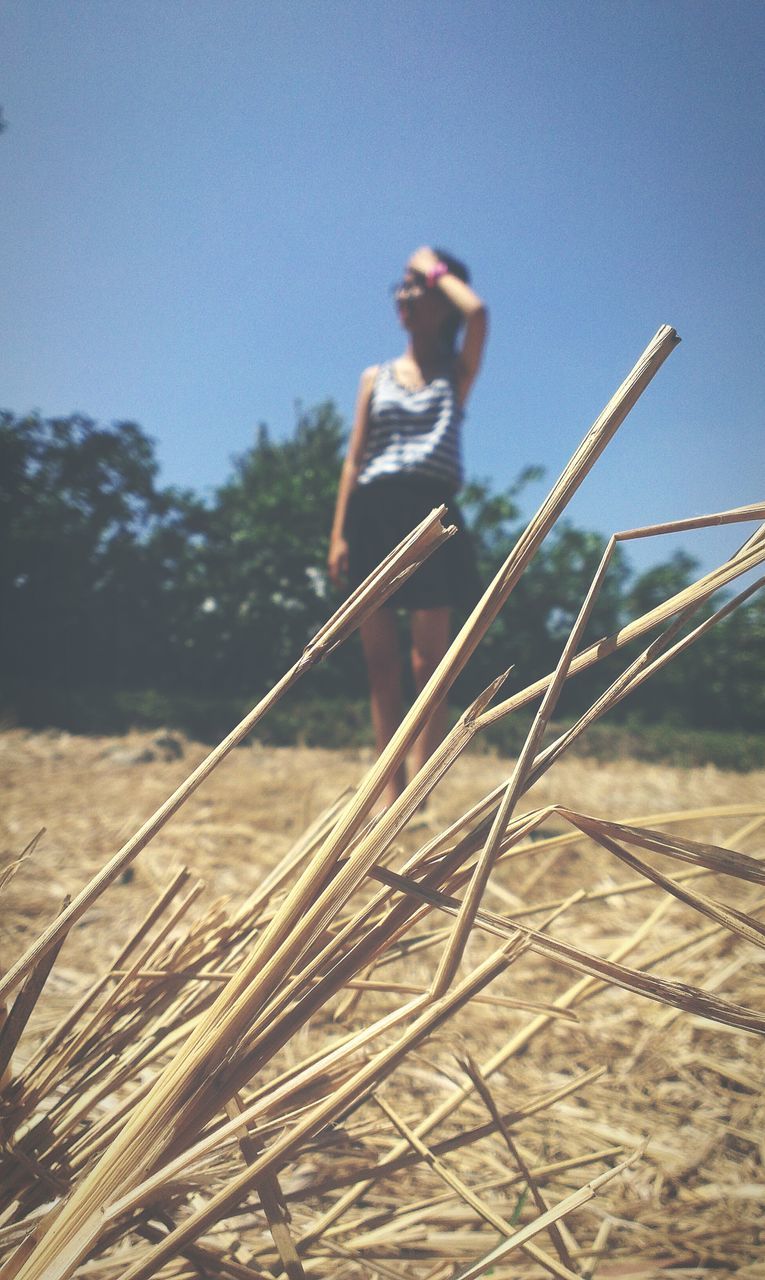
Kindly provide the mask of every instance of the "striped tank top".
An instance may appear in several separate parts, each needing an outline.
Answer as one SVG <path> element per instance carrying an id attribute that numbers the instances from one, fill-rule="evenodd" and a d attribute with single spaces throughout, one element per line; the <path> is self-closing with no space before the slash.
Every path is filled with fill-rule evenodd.
<path id="1" fill-rule="evenodd" d="M 385 477 L 408 476 L 436 481 L 455 491 L 460 487 L 463 477 L 461 450 L 461 429 L 464 413 L 458 402 L 455 387 L 448 377 L 439 377 L 417 390 L 405 388 L 396 378 L 392 362 L 387 362 L 378 371 L 371 396 L 365 450 L 357 480 L 359 486 Z"/>

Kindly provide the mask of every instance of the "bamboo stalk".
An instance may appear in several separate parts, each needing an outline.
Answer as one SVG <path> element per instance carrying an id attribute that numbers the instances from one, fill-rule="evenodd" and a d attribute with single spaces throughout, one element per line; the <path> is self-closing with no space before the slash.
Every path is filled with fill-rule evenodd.
<path id="1" fill-rule="evenodd" d="M 403 580 L 454 531 L 453 526 L 446 529 L 440 524 L 443 506 L 426 518 L 340 608 L 307 646 L 298 660 L 274 687 L 204 760 L 72 901 L 66 912 L 45 931 L 32 946 L 0 979 L 0 996 L 12 989 L 43 953 L 77 921 L 99 895 L 134 859 L 202 783 L 300 677 L 320 661 L 359 626 L 363 620 L 398 588 Z"/>
<path id="2" fill-rule="evenodd" d="M 661 329 L 595 424 L 484 596 L 357 793 L 314 863 L 298 882 L 252 956 L 247 971 L 230 994 L 236 994 L 252 972 L 259 972 L 259 982 L 249 999 L 263 1001 L 276 973 L 295 959 L 302 948 L 304 933 L 294 931 L 298 919 L 316 928 L 321 917 L 322 903 L 314 901 L 329 872 L 334 868 L 343 845 L 356 834 L 363 819 L 403 757 L 419 729 L 420 720 L 443 697 L 505 601 L 530 559 L 641 393 L 679 339 L 667 326 Z M 347 867 L 334 880 L 334 894 L 344 901 L 371 864 L 367 846 L 356 850 Z"/>
<path id="3" fill-rule="evenodd" d="M 497 1213 L 471 1188 L 438 1157 L 430 1149 L 382 1097 L 376 1097 L 376 1101 L 406 1142 L 420 1155 L 440 1178 L 475 1212 L 508 1239 L 513 1234 L 513 1228 L 507 1220 Z M 547 1271 L 563 1280 L 580 1280 L 567 1264 L 559 1264 L 535 1247 L 531 1246 L 531 1255 L 544 1266 Z"/>
<path id="4" fill-rule="evenodd" d="M 47 1078 L 43 1069 L 52 1069 L 54 1073 L 63 1066 L 71 1055 L 59 1051 L 60 1044 L 109 983 L 110 975 L 108 971 L 100 977 L 46 1039 L 26 1067 L 24 1073 L 24 1082 L 26 1090 L 31 1093 L 42 1092 L 50 1081 L 50 1071 Z M 119 969 L 135 946 L 139 944 L 162 915 L 173 898 L 185 884 L 190 874 L 187 868 L 181 868 L 164 891 L 162 891 L 114 962 L 115 969 Z"/>
<path id="5" fill-rule="evenodd" d="M 681 611 L 694 607 L 744 574 L 758 567 L 765 561 L 765 543 L 760 542 L 747 554 L 742 553 L 704 576 L 606 638 L 595 643 L 574 658 L 570 668 L 571 675 L 575 675 L 614 653 Z M 483 714 L 480 727 L 490 724 L 533 701 L 543 693 L 554 676 L 552 672 Z"/>
<path id="6" fill-rule="evenodd" d="M 440 961 L 433 984 L 432 993 L 437 997 L 449 986 L 460 963 L 492 870 L 496 862 L 501 842 L 516 805 L 527 784 L 527 779 L 549 720 L 568 676 L 572 660 L 596 600 L 614 548 L 609 544 L 564 646 L 558 663 L 524 743 L 493 823 L 486 843 L 477 862 L 459 911 L 453 935 Z"/>
<path id="7" fill-rule="evenodd" d="M 305 1273 L 289 1229 L 289 1217 L 276 1174 L 265 1175 L 259 1186 L 258 1192 L 281 1262 L 289 1280 L 305 1280 Z M 262 1152 L 262 1146 L 251 1137 L 246 1124 L 242 1122 L 239 1138 L 239 1145 L 246 1163 L 251 1166 Z M 242 1121 L 243 1105 L 236 1094 L 228 1103 L 226 1108 L 229 1118 Z"/>
<path id="8" fill-rule="evenodd" d="M 524 1160 L 510 1133 L 509 1129 L 499 1111 L 487 1083 L 483 1077 L 477 1064 L 468 1058 L 465 1063 L 465 1069 L 486 1106 L 504 1140 L 513 1159 L 520 1171 L 533 1196 L 538 1212 L 544 1214 L 549 1212 L 549 1208 L 530 1169 Z M 549 1228 L 550 1236 L 555 1246 L 564 1269 L 570 1273 L 573 1264 L 560 1229 L 555 1221 L 551 1221 Z"/>
<path id="9" fill-rule="evenodd" d="M 422 1010 L 420 1001 L 410 1007 L 415 1020 L 411 1027 L 391 1048 L 382 1050 L 370 1062 L 282 1138 L 278 1140 L 244 1173 L 235 1178 L 205 1206 L 154 1249 L 147 1264 L 129 1268 L 123 1280 L 148 1280 L 158 1265 L 173 1256 L 187 1243 L 202 1233 L 240 1199 L 249 1188 L 256 1185 L 262 1176 L 277 1165 L 285 1154 L 297 1141 L 318 1130 L 391 1071 L 398 1061 L 435 1027 L 459 1008 L 517 957 L 524 945 L 512 940 L 496 952 L 452 993 Z M 44 1280 L 57 1280 L 66 1273 L 59 1268 L 56 1259 L 56 1267 Z"/>
<path id="10" fill-rule="evenodd" d="M 581 972 L 604 978 L 612 984 L 663 1003 L 667 1003 L 709 1019 L 758 1034 L 765 1034 L 765 1013 L 721 1000 L 704 990 L 661 980 L 645 973 L 599 958 L 569 943 L 556 939 L 485 910 L 476 912 L 476 920 L 486 932 L 496 937 L 514 936 L 517 930 L 529 937 L 531 949 Z M 443 893 L 425 889 L 422 885 L 402 877 L 395 877 L 396 881 L 403 890 L 452 914 L 456 914 L 460 906 L 459 901 Z"/>
<path id="11" fill-rule="evenodd" d="M 41 957 L 30 974 L 24 986 L 17 996 L 6 1018 L 0 1025 L 0 1081 L 4 1078 L 16 1048 L 49 975 L 64 938 L 60 938 L 54 952 Z M 65 910 L 69 900 L 65 900 L 63 910 Z"/>
<path id="12" fill-rule="evenodd" d="M 568 731 L 563 734 L 540 755 L 530 779 L 535 782 L 570 745 L 579 736 L 606 711 L 611 709 L 626 696 L 631 693 L 670 661 L 679 656 L 717 624 L 743 604 L 765 584 L 764 576 L 721 607 L 684 637 L 672 643 L 677 631 L 686 619 L 691 610 L 684 610 L 670 628 L 637 657 Z"/>
<path id="13" fill-rule="evenodd" d="M 633 1167 L 642 1157 L 643 1151 L 639 1149 L 628 1158 L 566 1198 L 553 1209 L 541 1215 L 530 1224 L 517 1232 L 508 1240 L 504 1241 L 476 1264 L 461 1271 L 454 1280 L 475 1280 L 504 1257 L 565 1215 L 579 1208 L 597 1195 L 601 1188 L 618 1175 Z"/>

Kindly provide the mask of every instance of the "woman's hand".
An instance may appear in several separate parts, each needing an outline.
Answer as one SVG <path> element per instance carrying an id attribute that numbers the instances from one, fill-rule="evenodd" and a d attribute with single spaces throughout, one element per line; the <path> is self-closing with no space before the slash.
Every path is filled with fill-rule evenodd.
<path id="1" fill-rule="evenodd" d="M 347 578 L 349 558 L 348 543 L 343 536 L 331 538 L 327 564 L 328 570 L 331 582 L 337 588 L 341 587 Z"/>
<path id="2" fill-rule="evenodd" d="M 411 256 L 407 264 L 408 269 L 421 275 L 427 278 L 429 274 L 432 270 L 440 265 L 440 260 L 431 247 L 426 246 L 422 246 L 415 251 Z"/>

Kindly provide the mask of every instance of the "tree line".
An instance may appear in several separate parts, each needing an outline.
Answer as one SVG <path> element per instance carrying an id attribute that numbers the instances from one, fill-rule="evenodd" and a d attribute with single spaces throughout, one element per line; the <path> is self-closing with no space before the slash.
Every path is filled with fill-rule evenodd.
<path id="1" fill-rule="evenodd" d="M 153 443 L 135 422 L 103 426 L 80 414 L 58 419 L 0 413 L 0 702 L 5 713 L 23 722 L 44 720 L 45 709 L 83 692 L 96 699 L 108 691 L 157 691 L 171 698 L 256 698 L 280 677 L 337 603 L 325 572 L 327 541 L 345 439 L 345 426 L 331 401 L 299 411 L 292 435 L 278 441 L 261 425 L 251 447 L 233 462 L 231 474 L 210 498 L 161 484 Z M 463 701 L 512 664 L 511 690 L 552 669 L 603 550 L 604 536 L 562 521 L 547 540 L 462 677 L 454 696 Z M 762 731 L 765 723 L 765 603 L 761 592 L 635 695 L 623 714 L 695 727 Z M 682 552 L 638 575 L 619 551 L 593 615 L 588 640 L 602 637 L 691 581 L 695 562 Z M 529 467 L 501 493 L 479 478 L 468 483 L 462 497 L 484 581 L 488 580 L 521 533 L 523 489 L 540 471 Z M 358 645 L 351 643 L 310 676 L 313 690 L 327 698 L 365 695 L 365 680 Z M 601 689 L 608 674 L 600 665 L 573 682 L 563 710 L 575 712 Z"/>

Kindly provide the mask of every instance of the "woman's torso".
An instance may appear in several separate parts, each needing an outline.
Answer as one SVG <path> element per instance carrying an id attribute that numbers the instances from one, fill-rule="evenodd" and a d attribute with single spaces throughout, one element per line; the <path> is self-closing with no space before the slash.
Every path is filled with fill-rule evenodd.
<path id="1" fill-rule="evenodd" d="M 360 486 L 391 476 L 408 477 L 437 482 L 455 492 L 462 484 L 461 427 L 464 416 L 453 381 L 445 374 L 416 389 L 406 387 L 398 380 L 394 361 L 381 365 L 376 376 L 371 396 L 364 454 L 357 481 Z"/>

